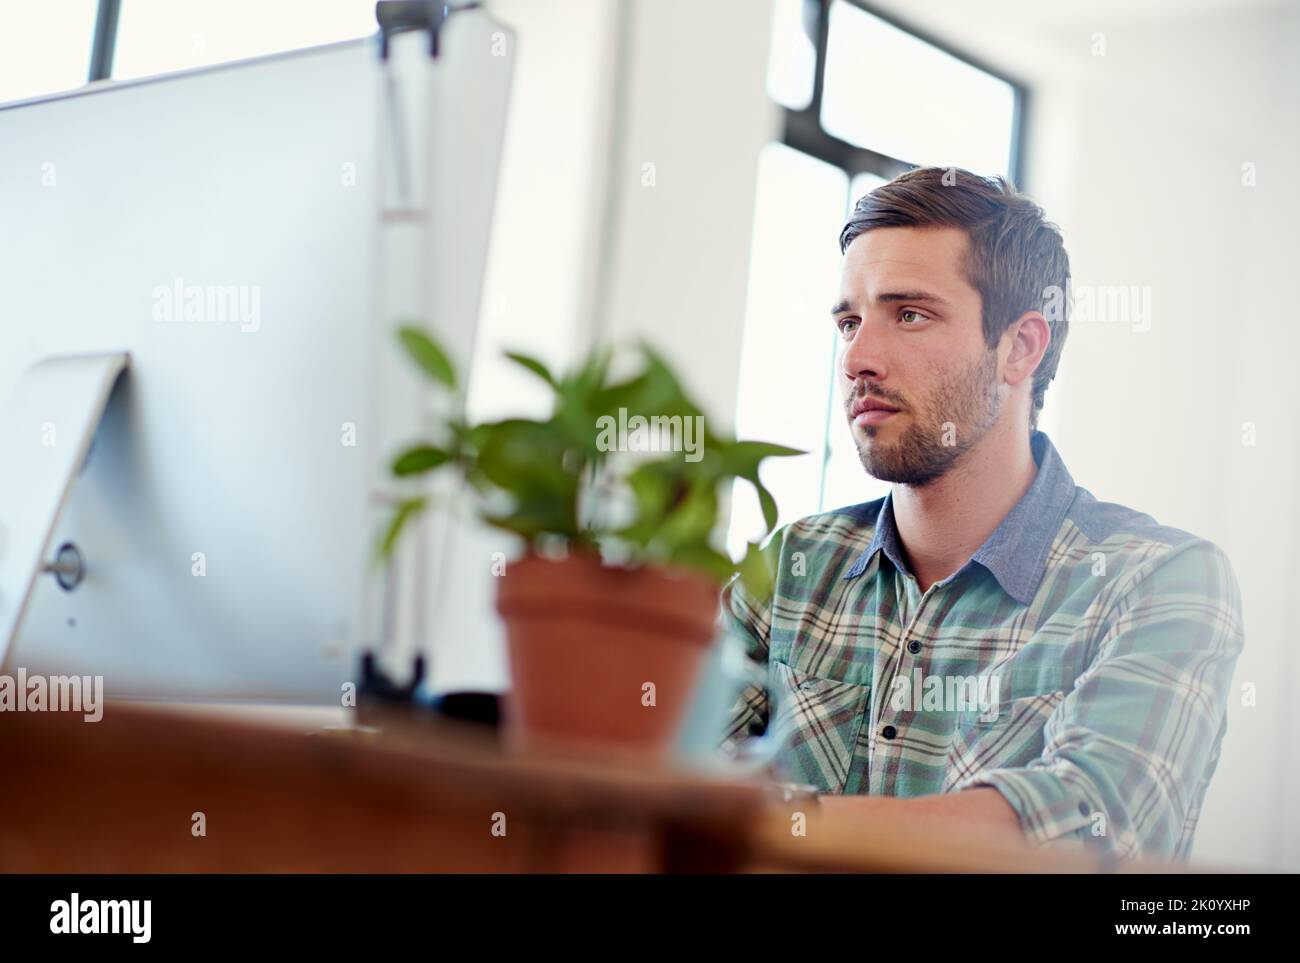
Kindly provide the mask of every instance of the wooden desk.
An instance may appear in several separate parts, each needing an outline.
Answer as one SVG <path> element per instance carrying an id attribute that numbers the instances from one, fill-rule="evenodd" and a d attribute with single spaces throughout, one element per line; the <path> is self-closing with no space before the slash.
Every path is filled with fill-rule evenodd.
<path id="1" fill-rule="evenodd" d="M 778 804 L 757 785 L 635 766 L 513 756 L 477 727 L 391 715 L 377 717 L 379 732 L 356 729 L 302 733 L 271 726 L 109 703 L 99 724 L 69 713 L 0 713 L 0 763 L 6 775 L 0 797 L 0 872 L 451 872 L 798 871 L 1091 871 L 1097 864 L 1083 856 L 1036 850 L 1013 850 L 964 838 L 899 833 L 890 827 L 850 825 L 809 807 L 807 836 L 791 835 L 791 804 Z M 207 836 L 192 835 L 193 813 L 204 813 Z"/>

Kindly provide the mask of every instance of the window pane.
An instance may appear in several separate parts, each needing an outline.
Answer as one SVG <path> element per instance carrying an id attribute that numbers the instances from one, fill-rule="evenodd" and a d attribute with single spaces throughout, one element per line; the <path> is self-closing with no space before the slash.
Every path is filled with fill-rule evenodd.
<path id="1" fill-rule="evenodd" d="M 802 21 L 805 0 L 775 0 L 773 11 L 773 27 L 767 79 L 767 93 L 775 101 L 791 109 L 802 110 L 808 106 L 812 98 L 816 60 L 816 49 Z"/>
<path id="2" fill-rule="evenodd" d="M 808 456 L 767 461 L 761 473 L 764 481 L 778 499 L 782 524 L 816 512 L 819 506 L 833 337 L 829 311 L 838 291 L 839 267 L 838 238 L 847 196 L 847 178 L 843 171 L 780 144 L 770 144 L 760 153 L 756 204 L 744 332 L 742 339 L 737 424 L 738 436 L 786 444 L 811 452 Z M 762 515 L 748 483 L 736 484 L 728 542 L 734 552 L 746 540 L 762 533 Z"/>
<path id="3" fill-rule="evenodd" d="M 122 0 L 113 70 L 113 78 L 124 79 L 256 56 L 368 35 L 377 31 L 373 0 L 225 0 Z"/>
<path id="4" fill-rule="evenodd" d="M 915 165 L 961 166 L 985 175 L 1008 174 L 1011 153 L 1015 96 L 1013 87 L 856 7 L 837 0 L 831 10 L 825 84 L 821 120 L 826 130 L 839 138 Z"/>
<path id="5" fill-rule="evenodd" d="M 86 83 L 89 71 L 97 6 L 96 0 L 46 0 L 46 2 L 10 3 L 0 7 L 0 101 L 16 100 L 78 87 Z"/>

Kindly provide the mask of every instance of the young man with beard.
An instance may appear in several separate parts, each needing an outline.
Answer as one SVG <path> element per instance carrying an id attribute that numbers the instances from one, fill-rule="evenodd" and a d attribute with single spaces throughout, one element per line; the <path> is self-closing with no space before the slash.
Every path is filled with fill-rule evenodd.
<path id="1" fill-rule="evenodd" d="M 770 598 L 748 598 L 737 581 L 723 591 L 723 621 L 768 668 L 766 689 L 750 688 L 738 703 L 725 740 L 729 746 L 765 732 L 780 743 L 778 774 L 820 789 L 823 805 L 851 817 L 914 826 L 939 825 L 1040 843 L 1073 840 L 1111 855 L 1187 856 L 1207 786 L 1218 761 L 1233 668 L 1244 641 L 1238 589 L 1229 561 L 1215 545 L 1120 505 L 1099 502 L 1075 482 L 1036 420 L 1066 340 L 1068 259 L 1059 233 L 1036 205 L 1002 181 L 940 167 L 910 171 L 862 198 L 841 235 L 843 281 L 831 316 L 844 344 L 837 369 L 851 430 L 866 472 L 893 485 L 882 499 L 803 519 L 778 531 L 767 547 L 777 578 Z"/>

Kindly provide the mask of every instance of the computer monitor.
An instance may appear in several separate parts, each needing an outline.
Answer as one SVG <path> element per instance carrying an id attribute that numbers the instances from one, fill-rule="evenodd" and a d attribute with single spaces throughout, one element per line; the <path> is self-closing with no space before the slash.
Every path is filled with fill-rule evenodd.
<path id="1" fill-rule="evenodd" d="M 85 578 L 71 591 L 40 575 L 4 665 L 34 671 L 103 675 L 107 696 L 337 702 L 343 683 L 354 678 L 357 650 L 401 629 L 417 643 L 433 618 L 424 599 L 433 564 L 406 578 L 405 617 L 377 587 L 371 552 L 382 517 L 385 466 L 395 447 L 418 433 L 427 388 L 399 355 L 394 330 L 412 317 L 438 331 L 462 363 L 472 349 L 510 76 L 500 26 L 479 10 L 449 19 L 434 62 L 427 38 L 399 34 L 381 68 L 378 37 L 0 106 L 0 400 L 32 362 L 53 356 L 114 351 L 131 355 L 48 544 L 75 543 L 85 560 Z M 24 505 L 4 504 L 0 516 L 17 517 Z"/>

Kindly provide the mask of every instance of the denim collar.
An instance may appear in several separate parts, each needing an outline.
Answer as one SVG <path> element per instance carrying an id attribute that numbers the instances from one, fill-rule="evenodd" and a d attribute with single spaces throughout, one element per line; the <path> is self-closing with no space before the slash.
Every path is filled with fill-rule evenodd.
<path id="1" fill-rule="evenodd" d="M 1031 451 L 1038 468 L 1037 475 L 1029 488 L 971 559 L 985 567 L 997 580 L 1004 591 L 1022 605 L 1030 605 L 1044 574 L 1048 553 L 1077 490 L 1074 481 L 1047 435 L 1039 430 L 1031 433 Z M 881 551 L 900 572 L 908 573 L 894 518 L 891 494 L 883 498 L 872 541 L 843 578 L 850 579 L 862 575 L 876 552 Z"/>

